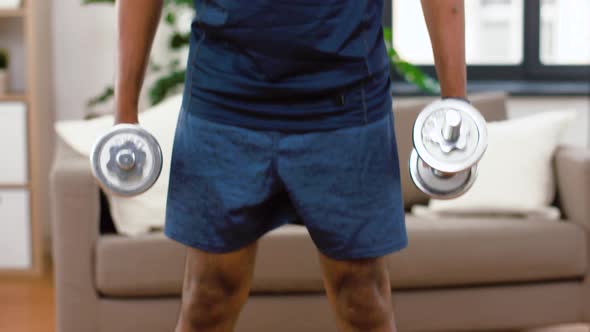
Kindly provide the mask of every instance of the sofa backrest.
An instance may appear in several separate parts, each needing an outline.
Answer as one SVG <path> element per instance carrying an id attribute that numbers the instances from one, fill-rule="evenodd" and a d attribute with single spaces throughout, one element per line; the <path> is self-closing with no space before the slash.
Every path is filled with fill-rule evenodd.
<path id="1" fill-rule="evenodd" d="M 400 166 L 401 178 L 405 209 L 409 209 L 413 204 L 426 204 L 429 197 L 417 189 L 411 180 L 409 173 L 409 159 L 411 151 L 413 147 L 412 136 L 412 129 L 416 118 L 420 112 L 428 103 L 432 102 L 436 98 L 428 97 L 421 97 L 397 99 L 394 96 L 393 105 L 394 119 Z M 482 114 L 488 122 L 505 120 L 507 116 L 506 104 L 507 94 L 503 92 L 485 92 L 468 96 L 472 103 Z"/>

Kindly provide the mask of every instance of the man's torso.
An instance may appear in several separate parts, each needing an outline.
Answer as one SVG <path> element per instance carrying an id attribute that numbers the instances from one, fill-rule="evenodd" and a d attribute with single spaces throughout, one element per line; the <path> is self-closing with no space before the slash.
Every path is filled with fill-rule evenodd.
<path id="1" fill-rule="evenodd" d="M 389 68 L 381 26 L 383 0 L 195 0 L 196 17 L 192 25 L 191 48 L 188 66 L 187 91 L 189 101 L 197 113 L 214 120 L 262 128 L 303 128 L 314 129 L 313 115 L 315 106 L 320 106 L 335 128 L 352 124 L 351 113 L 357 114 L 362 104 L 366 104 L 367 88 L 377 89 L 389 84 Z M 348 101 L 343 96 L 354 99 L 355 94 L 363 94 L 356 103 Z"/>

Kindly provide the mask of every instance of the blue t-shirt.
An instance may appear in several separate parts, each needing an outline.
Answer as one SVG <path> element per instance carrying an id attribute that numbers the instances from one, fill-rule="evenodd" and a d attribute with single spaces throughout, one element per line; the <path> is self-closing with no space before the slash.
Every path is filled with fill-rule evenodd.
<path id="1" fill-rule="evenodd" d="M 357 125 L 379 119 L 391 110 L 389 64 L 381 24 L 384 0 L 195 0 L 196 15 L 192 25 L 184 105 L 186 109 L 210 120 L 253 128 L 281 130 L 311 130 L 339 128 Z"/>

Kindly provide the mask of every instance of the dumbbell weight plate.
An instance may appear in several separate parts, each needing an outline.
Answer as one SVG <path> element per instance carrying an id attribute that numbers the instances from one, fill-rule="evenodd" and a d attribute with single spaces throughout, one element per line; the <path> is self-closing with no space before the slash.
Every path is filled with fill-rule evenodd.
<path id="1" fill-rule="evenodd" d="M 443 177 L 436 175 L 432 169 L 420 159 L 414 148 L 411 153 L 409 164 L 410 175 L 412 180 L 421 191 L 434 198 L 441 199 L 451 199 L 460 196 L 469 190 L 474 183 L 477 176 L 477 164 L 464 171 L 455 173 L 448 177 Z"/>
<path id="2" fill-rule="evenodd" d="M 97 139 L 90 153 L 91 169 L 100 186 L 107 192 L 121 196 L 131 196 L 141 194 L 150 188 L 157 180 L 161 172 L 163 160 L 161 149 L 156 139 L 138 124 L 121 123 L 115 125 L 105 134 Z M 128 167 L 117 167 L 117 162 L 133 161 L 133 168 L 124 169 Z M 129 159 L 128 152 L 134 152 L 134 156 Z"/>
<path id="3" fill-rule="evenodd" d="M 420 158 L 433 168 L 446 173 L 455 173 L 466 170 L 479 161 L 483 155 L 487 147 L 487 129 L 485 120 L 481 114 L 471 105 L 465 101 L 454 99 L 444 99 L 435 101 L 425 107 L 418 116 L 413 127 L 413 144 Z M 441 147 L 440 143 L 436 141 L 436 136 L 439 135 L 445 115 L 448 110 L 456 110 L 459 114 L 461 118 L 461 136 L 459 140 L 461 147 L 460 149 L 454 149 L 449 152 L 445 152 Z"/>

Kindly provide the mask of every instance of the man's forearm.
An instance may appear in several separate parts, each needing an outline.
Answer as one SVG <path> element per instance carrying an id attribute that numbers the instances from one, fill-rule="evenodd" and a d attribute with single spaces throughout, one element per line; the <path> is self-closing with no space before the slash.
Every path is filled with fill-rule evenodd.
<path id="1" fill-rule="evenodd" d="M 117 0 L 118 22 L 118 72 L 115 91 L 116 103 L 116 123 L 124 122 L 129 123 L 137 122 L 138 102 L 153 39 L 158 26 L 164 0 Z"/>
<path id="2" fill-rule="evenodd" d="M 441 95 L 444 97 L 466 97 L 466 78 L 465 47 L 464 0 L 421 0 L 423 11 L 427 26 L 433 50 L 437 75 L 441 86 Z"/>

